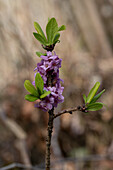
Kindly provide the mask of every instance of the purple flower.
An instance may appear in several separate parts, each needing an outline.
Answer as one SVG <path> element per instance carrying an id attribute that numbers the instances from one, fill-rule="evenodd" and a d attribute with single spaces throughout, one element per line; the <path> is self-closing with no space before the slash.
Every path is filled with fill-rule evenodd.
<path id="1" fill-rule="evenodd" d="M 53 107 L 57 107 L 58 103 L 62 103 L 64 100 L 64 96 L 63 98 L 62 94 L 64 87 L 62 87 L 60 83 L 62 81 L 63 83 L 63 80 L 59 78 L 59 68 L 61 68 L 61 64 L 62 60 L 61 58 L 60 60 L 56 54 L 55 52 L 53 56 L 52 54 L 53 53 L 49 51 L 46 56 L 43 56 L 42 54 L 41 58 L 42 58 L 41 62 L 37 64 L 37 67 L 33 70 L 39 72 L 43 79 L 44 83 L 44 89 L 48 91 L 48 90 L 51 91 L 51 94 L 46 97 L 36 104 L 35 107 L 37 107 L 43 109 L 45 111 L 53 109 L 51 108 Z M 49 74 L 51 74 L 52 80 L 52 85 L 51 87 L 49 86 L 48 88 L 48 78 Z M 35 82 L 31 83 L 34 85 L 35 85 Z"/>

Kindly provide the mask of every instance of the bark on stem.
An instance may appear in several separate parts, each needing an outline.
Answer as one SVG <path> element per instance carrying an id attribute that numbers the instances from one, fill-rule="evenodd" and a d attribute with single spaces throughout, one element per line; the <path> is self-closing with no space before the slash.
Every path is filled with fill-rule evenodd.
<path id="1" fill-rule="evenodd" d="M 51 140 L 53 128 L 54 113 L 54 106 L 52 109 L 48 111 L 49 116 L 48 125 L 47 132 L 46 147 L 46 159 L 45 157 L 46 161 L 45 159 L 46 165 L 46 170 L 50 170 L 50 160 L 51 150 L 50 152 L 51 146 Z M 52 88 L 52 73 L 51 71 L 48 75 L 47 80 L 48 87 L 51 86 Z"/>
<path id="2" fill-rule="evenodd" d="M 62 115 L 63 114 L 68 113 L 72 114 L 72 112 L 79 110 L 79 111 L 83 111 L 83 108 L 79 106 L 78 107 L 66 109 L 59 112 L 55 115 L 54 112 L 54 106 L 51 110 L 50 109 L 48 113 L 49 115 L 48 125 L 47 132 L 46 147 L 46 170 L 50 170 L 50 159 L 51 151 L 50 153 L 51 145 L 51 140 L 53 128 L 53 122 L 56 117 L 57 119 L 57 117 Z"/>
<path id="3" fill-rule="evenodd" d="M 79 110 L 80 110 L 79 107 L 74 107 L 76 108 L 71 108 L 63 110 L 54 115 L 54 118 L 58 118 L 57 117 L 62 115 L 63 114 L 68 113 L 72 114 L 72 112 Z"/>
<path id="4" fill-rule="evenodd" d="M 56 114 L 54 114 L 54 119 L 57 118 L 57 117 L 62 115 L 63 114 L 67 113 L 71 114 L 76 111 L 88 112 L 86 106 L 84 105 L 82 106 L 80 106 L 72 108 L 66 109 L 61 111 Z"/>
<path id="5" fill-rule="evenodd" d="M 46 142 L 46 170 L 50 170 L 50 159 L 51 151 L 50 153 L 51 145 L 51 140 L 53 128 L 54 113 L 54 107 L 50 110 L 49 110 L 48 114 L 49 112 L 49 118 L 47 132 L 48 132 Z"/>

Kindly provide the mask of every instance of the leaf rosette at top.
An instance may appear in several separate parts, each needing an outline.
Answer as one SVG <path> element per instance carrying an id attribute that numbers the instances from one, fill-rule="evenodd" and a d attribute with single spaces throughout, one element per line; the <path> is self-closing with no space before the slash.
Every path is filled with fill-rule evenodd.
<path id="1" fill-rule="evenodd" d="M 100 82 L 96 82 L 92 89 L 90 91 L 87 97 L 85 96 L 87 95 L 83 94 L 83 98 L 85 103 L 85 106 L 87 111 L 95 111 L 100 110 L 103 106 L 105 104 L 98 102 L 96 102 L 101 96 L 105 91 L 105 89 L 101 91 L 101 92 L 96 95 L 97 92 L 100 86 Z"/>
<path id="2" fill-rule="evenodd" d="M 51 92 L 52 91 L 48 91 L 44 90 L 44 83 L 42 78 L 40 74 L 41 73 L 37 73 L 35 77 L 35 83 L 36 89 L 29 80 L 25 80 L 24 85 L 25 88 L 30 94 L 25 95 L 25 99 L 31 102 L 38 100 L 36 99 L 40 99 L 40 100 L 44 98 L 50 94 Z"/>
<path id="3" fill-rule="evenodd" d="M 46 31 L 48 42 L 51 46 L 53 43 L 53 39 L 55 35 L 56 32 L 57 34 L 58 30 L 58 25 L 55 18 L 51 18 L 53 19 L 50 19 L 46 27 Z"/>
<path id="4" fill-rule="evenodd" d="M 41 35 L 46 42 L 47 40 L 43 31 L 40 25 L 36 22 L 34 22 L 34 26 L 37 32 L 37 33 Z"/>
<path id="5" fill-rule="evenodd" d="M 46 37 L 40 25 L 38 24 L 40 23 L 34 22 L 34 26 L 37 32 L 37 33 L 34 32 L 33 34 L 38 41 L 43 45 L 46 46 L 50 46 L 57 43 L 58 41 L 59 43 L 60 34 L 59 32 L 64 30 L 66 29 L 65 25 L 63 25 L 59 27 L 58 28 L 58 24 L 55 18 L 50 18 L 52 19 L 48 19 L 48 22 L 46 26 Z"/>

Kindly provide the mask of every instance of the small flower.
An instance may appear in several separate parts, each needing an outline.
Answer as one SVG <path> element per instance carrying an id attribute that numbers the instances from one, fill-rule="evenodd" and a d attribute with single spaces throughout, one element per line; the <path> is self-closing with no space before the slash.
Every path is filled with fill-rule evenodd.
<path id="1" fill-rule="evenodd" d="M 60 83 L 62 81 L 63 83 L 63 80 L 59 78 L 59 68 L 61 68 L 61 64 L 62 60 L 61 58 L 60 60 L 56 54 L 55 52 L 53 56 L 52 54 L 53 53 L 49 51 L 46 56 L 43 56 L 42 54 L 41 58 L 42 58 L 41 62 L 37 64 L 37 67 L 33 70 L 39 72 L 42 77 L 44 82 L 44 86 L 45 90 L 50 91 L 51 91 L 51 94 L 44 98 L 34 106 L 42 109 L 45 111 L 53 109 L 51 108 L 53 107 L 57 107 L 58 103 L 62 103 L 64 100 L 64 96 L 63 98 L 62 94 L 64 87 L 62 87 Z M 48 88 L 48 78 L 49 74 L 51 74 L 52 80 L 51 79 L 52 83 L 52 84 L 51 88 L 50 85 Z M 35 85 L 34 81 L 32 84 Z"/>

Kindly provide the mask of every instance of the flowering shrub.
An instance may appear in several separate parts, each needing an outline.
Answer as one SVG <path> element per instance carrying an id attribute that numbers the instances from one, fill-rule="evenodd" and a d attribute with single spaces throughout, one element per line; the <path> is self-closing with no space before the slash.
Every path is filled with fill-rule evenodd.
<path id="1" fill-rule="evenodd" d="M 63 98 L 62 94 L 64 87 L 62 87 L 60 82 L 62 81 L 63 83 L 63 80 L 59 78 L 59 68 L 61 68 L 61 65 L 62 59 L 59 59 L 55 52 L 52 55 L 52 52 L 56 44 L 56 43 L 60 42 L 59 37 L 60 39 L 60 33 L 58 32 L 65 30 L 66 27 L 63 25 L 59 27 L 57 23 L 55 18 L 50 18 L 52 19 L 48 19 L 48 22 L 46 28 L 46 32 L 47 38 L 45 35 L 39 24 L 36 22 L 34 22 L 34 26 L 37 32 L 38 33 L 33 33 L 33 34 L 38 41 L 42 44 L 42 47 L 48 51 L 44 54 L 40 52 L 36 52 L 37 55 L 42 59 L 40 63 L 37 64 L 37 66 L 34 71 L 36 71 L 35 76 L 35 81 L 31 83 L 28 79 L 25 81 L 24 85 L 26 89 L 26 90 L 31 93 L 27 95 L 26 94 L 25 99 L 29 101 L 35 101 L 39 99 L 35 107 L 37 107 L 45 111 L 49 111 L 55 107 L 57 107 L 58 103 L 62 103 L 64 100 L 64 96 Z M 105 89 L 98 94 L 96 95 L 97 90 L 99 89 L 100 83 L 96 82 L 94 86 L 89 93 L 87 97 L 83 95 L 84 100 L 84 104 L 81 108 L 81 106 L 78 107 L 80 111 L 86 112 L 99 110 L 103 107 L 103 103 L 97 102 L 96 101 L 98 100 L 105 90 Z"/>
<path id="2" fill-rule="evenodd" d="M 48 127 L 47 129 L 48 131 L 46 142 L 46 170 L 50 170 L 50 149 L 52 133 L 53 125 L 53 120 L 59 116 L 63 114 L 68 113 L 72 114 L 72 112 L 77 111 L 81 111 L 85 113 L 87 113 L 90 111 L 95 111 L 99 110 L 103 107 L 104 103 L 98 102 L 97 101 L 101 96 L 104 93 L 105 89 L 96 95 L 97 92 L 100 86 L 100 82 L 96 82 L 92 89 L 90 91 L 88 95 L 83 95 L 84 102 L 83 106 L 79 106 L 74 108 L 66 109 L 56 114 L 54 114 L 54 107 L 57 107 L 58 103 L 62 103 L 64 100 L 62 93 L 64 89 L 65 88 L 61 86 L 61 80 L 63 83 L 63 80 L 59 78 L 59 68 L 61 68 L 61 65 L 62 59 L 59 59 L 59 58 L 54 51 L 54 55 L 52 52 L 53 51 L 55 46 L 59 42 L 60 35 L 59 31 L 65 30 L 65 26 L 63 25 L 59 27 L 57 23 L 55 18 L 51 18 L 50 20 L 49 18 L 46 28 L 46 37 L 45 35 L 41 28 L 39 24 L 35 22 L 34 25 L 37 32 L 38 33 L 33 33 L 36 39 L 40 42 L 42 46 L 47 52 L 44 54 L 40 52 L 36 52 L 37 55 L 41 58 L 41 62 L 36 65 L 38 66 L 34 69 L 35 73 L 35 79 L 36 80 L 31 83 L 29 80 L 25 80 L 25 81 L 24 85 L 26 89 L 30 94 L 25 95 L 25 99 L 32 102 L 37 100 L 37 102 L 34 107 L 37 107 L 45 111 L 48 111 L 49 116 Z"/>

